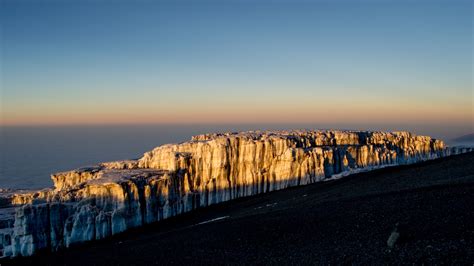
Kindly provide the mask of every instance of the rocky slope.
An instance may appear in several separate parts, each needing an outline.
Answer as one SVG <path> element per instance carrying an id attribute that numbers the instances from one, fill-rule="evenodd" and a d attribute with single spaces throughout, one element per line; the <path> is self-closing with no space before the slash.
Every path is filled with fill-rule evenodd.
<path id="1" fill-rule="evenodd" d="M 56 250 L 81 242 L 104 238 L 141 225 L 157 221 L 202 207 L 233 199 L 339 177 L 352 172 L 363 171 L 386 166 L 411 163 L 469 151 L 471 149 L 455 150 L 446 148 L 442 141 L 405 132 L 303 131 L 284 132 L 253 132 L 199 135 L 187 142 L 160 146 L 145 154 L 138 160 L 111 162 L 52 175 L 54 188 L 31 192 L 19 192 L 4 191 L 1 198 L 2 206 L 0 214 L 0 246 L 4 257 L 31 255 L 42 249 Z"/>

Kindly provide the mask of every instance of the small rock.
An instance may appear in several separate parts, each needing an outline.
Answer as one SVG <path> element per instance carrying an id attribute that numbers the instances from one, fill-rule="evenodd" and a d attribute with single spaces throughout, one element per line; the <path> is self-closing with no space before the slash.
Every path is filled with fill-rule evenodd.
<path id="1" fill-rule="evenodd" d="M 397 222 L 394 229 L 390 235 L 387 241 L 387 245 L 389 248 L 393 248 L 400 236 L 400 233 L 398 231 L 398 226 L 399 224 Z"/>

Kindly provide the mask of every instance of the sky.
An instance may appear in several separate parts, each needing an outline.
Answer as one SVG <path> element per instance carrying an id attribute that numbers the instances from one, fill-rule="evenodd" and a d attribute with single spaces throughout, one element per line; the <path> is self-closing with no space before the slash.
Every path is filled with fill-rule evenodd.
<path id="1" fill-rule="evenodd" d="M 317 124 L 344 127 L 362 125 L 372 127 L 383 125 L 390 128 L 442 132 L 458 135 L 474 132 L 473 60 L 473 7 L 471 1 L 458 0 L 432 1 L 417 0 L 291 1 L 247 0 L 199 1 L 71 1 L 0 0 L 0 71 L 0 125 L 45 125 L 191 123 L 294 123 Z"/>

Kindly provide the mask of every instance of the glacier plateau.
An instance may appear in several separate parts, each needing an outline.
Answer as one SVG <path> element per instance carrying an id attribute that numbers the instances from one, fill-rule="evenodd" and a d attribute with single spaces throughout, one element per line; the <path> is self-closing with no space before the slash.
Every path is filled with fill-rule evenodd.
<path id="1" fill-rule="evenodd" d="M 249 132 L 199 135 L 186 142 L 159 146 L 136 160 L 109 162 L 51 175 L 55 187 L 36 191 L 0 191 L 0 249 L 2 257 L 29 256 L 40 250 L 46 249 L 52 251 L 68 247 L 76 243 L 105 238 L 131 228 L 158 221 L 203 207 L 238 198 L 343 177 L 351 173 L 389 166 L 412 163 L 472 151 L 472 147 L 458 149 L 446 147 L 443 141 L 406 132 L 382 132 L 326 130 L 295 130 L 291 131 L 255 131 Z"/>

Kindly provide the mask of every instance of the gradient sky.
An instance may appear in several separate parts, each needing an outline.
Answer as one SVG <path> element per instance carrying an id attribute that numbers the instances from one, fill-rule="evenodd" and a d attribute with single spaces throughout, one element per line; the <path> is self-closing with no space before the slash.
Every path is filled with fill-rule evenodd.
<path id="1" fill-rule="evenodd" d="M 1 0 L 1 125 L 154 123 L 322 123 L 338 125 L 361 124 L 375 124 L 423 126 L 455 129 L 457 134 L 473 132 L 474 121 L 472 76 L 473 50 L 473 7 L 471 1 L 389 1 L 173 1 L 161 2 L 141 1 L 127 2 L 105 1 L 25 1 Z"/>

